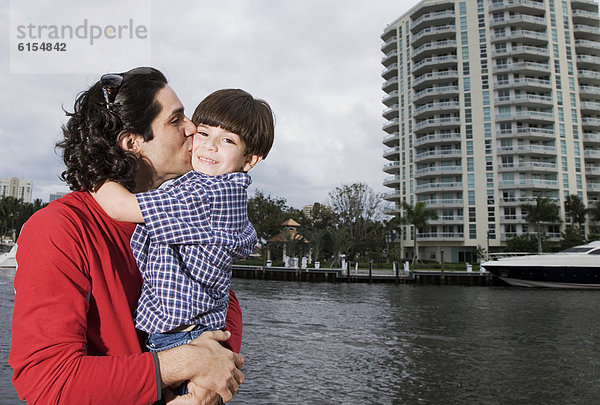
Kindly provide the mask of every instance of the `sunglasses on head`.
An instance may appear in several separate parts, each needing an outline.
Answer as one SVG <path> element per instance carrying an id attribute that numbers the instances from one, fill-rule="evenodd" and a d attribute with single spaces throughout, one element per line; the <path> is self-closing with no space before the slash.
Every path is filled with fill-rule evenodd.
<path id="1" fill-rule="evenodd" d="M 123 76 L 116 74 L 106 74 L 101 77 L 100 81 L 102 85 L 102 89 L 104 97 L 107 107 L 110 107 L 114 101 L 121 85 L 123 80 Z"/>

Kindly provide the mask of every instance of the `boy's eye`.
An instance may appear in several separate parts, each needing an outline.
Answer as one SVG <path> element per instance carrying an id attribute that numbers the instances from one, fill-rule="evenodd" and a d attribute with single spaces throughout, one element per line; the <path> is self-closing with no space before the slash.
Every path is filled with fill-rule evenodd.
<path id="1" fill-rule="evenodd" d="M 224 138 L 224 142 L 226 143 L 235 144 L 235 141 L 233 139 L 229 138 Z"/>

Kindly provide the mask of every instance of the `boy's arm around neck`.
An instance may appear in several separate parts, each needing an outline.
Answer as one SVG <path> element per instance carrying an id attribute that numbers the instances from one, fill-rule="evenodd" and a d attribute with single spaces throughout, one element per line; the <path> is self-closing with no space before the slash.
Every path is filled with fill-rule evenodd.
<path id="1" fill-rule="evenodd" d="M 113 181 L 107 181 L 95 192 L 90 193 L 109 216 L 116 220 L 126 222 L 143 223 L 144 219 L 137 200 L 136 195 L 130 192 L 123 186 Z"/>

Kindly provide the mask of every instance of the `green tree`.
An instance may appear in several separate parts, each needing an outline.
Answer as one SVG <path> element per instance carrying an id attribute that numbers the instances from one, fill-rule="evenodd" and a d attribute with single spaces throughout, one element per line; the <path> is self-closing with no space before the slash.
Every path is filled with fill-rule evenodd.
<path id="1" fill-rule="evenodd" d="M 542 197 L 537 197 L 534 204 L 525 204 L 520 207 L 527 211 L 526 219 L 528 223 L 536 225 L 536 229 L 538 244 L 538 253 L 543 253 L 542 244 L 542 238 L 541 223 L 551 223 L 560 221 L 559 212 L 559 206 L 548 198 Z"/>
<path id="2" fill-rule="evenodd" d="M 286 220 L 288 209 L 286 205 L 286 200 L 278 197 L 273 197 L 270 195 L 265 195 L 261 190 L 256 190 L 254 196 L 248 199 L 248 216 L 250 221 L 256 230 L 259 240 L 264 242 L 276 234 L 280 232 L 282 223 Z"/>
<path id="3" fill-rule="evenodd" d="M 17 238 L 23 225 L 36 211 L 42 208 L 46 205 L 41 200 L 37 199 L 32 203 L 26 203 L 19 199 L 6 196 L 8 197 L 0 197 L 0 236 L 12 237 L 13 230 Z"/>
<path id="4" fill-rule="evenodd" d="M 582 236 L 580 228 L 575 226 L 571 227 L 568 227 L 562 235 L 562 239 L 560 245 L 561 250 L 567 249 L 571 247 L 585 244 L 585 238 Z"/>
<path id="5" fill-rule="evenodd" d="M 436 212 L 427 208 L 425 202 L 419 201 L 414 206 L 404 202 L 402 204 L 404 214 L 400 220 L 405 224 L 413 225 L 413 237 L 415 253 L 413 256 L 413 265 L 418 259 L 418 243 L 417 239 L 418 235 L 418 230 L 421 230 L 425 228 L 430 220 L 434 220 L 438 218 L 438 216 Z"/>
<path id="6" fill-rule="evenodd" d="M 348 250 L 351 257 L 359 253 L 361 244 L 369 235 L 369 230 L 372 223 L 379 220 L 381 215 L 379 209 L 381 201 L 380 197 L 367 185 L 363 183 L 355 183 L 351 184 L 344 184 L 334 189 L 329 195 L 332 209 L 338 220 L 338 226 L 347 232 L 349 239 L 349 243 Z"/>
<path id="7" fill-rule="evenodd" d="M 577 195 L 570 195 L 565 198 L 564 206 L 565 210 L 565 216 L 570 219 L 570 224 L 573 225 L 578 224 L 580 229 L 585 222 L 587 211 L 585 205 Z"/>
<path id="8" fill-rule="evenodd" d="M 537 250 L 538 240 L 536 236 L 531 234 L 523 234 L 517 236 L 517 235 L 507 239 L 506 244 L 506 250 L 509 252 L 534 252 Z M 542 237 L 542 242 L 544 246 L 546 246 L 546 242 L 544 237 Z"/>
<path id="9" fill-rule="evenodd" d="M 595 233 L 600 233 L 600 228 L 597 223 L 600 223 L 600 201 L 597 201 L 593 206 L 589 207 L 587 211 L 590 219 L 592 221 L 597 225 L 594 228 Z"/>

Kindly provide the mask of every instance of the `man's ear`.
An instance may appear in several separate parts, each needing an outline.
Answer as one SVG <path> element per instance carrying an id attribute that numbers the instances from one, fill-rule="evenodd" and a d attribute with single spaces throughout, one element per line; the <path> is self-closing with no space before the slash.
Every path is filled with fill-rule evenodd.
<path id="1" fill-rule="evenodd" d="M 243 168 L 243 172 L 247 172 L 251 169 L 259 162 L 262 160 L 262 156 L 254 155 L 247 155 L 246 160 Z"/>
<path id="2" fill-rule="evenodd" d="M 119 135 L 119 144 L 122 149 L 127 152 L 130 152 L 135 154 L 139 153 L 140 149 L 140 144 L 144 139 L 139 135 L 128 132 L 124 132 Z"/>

